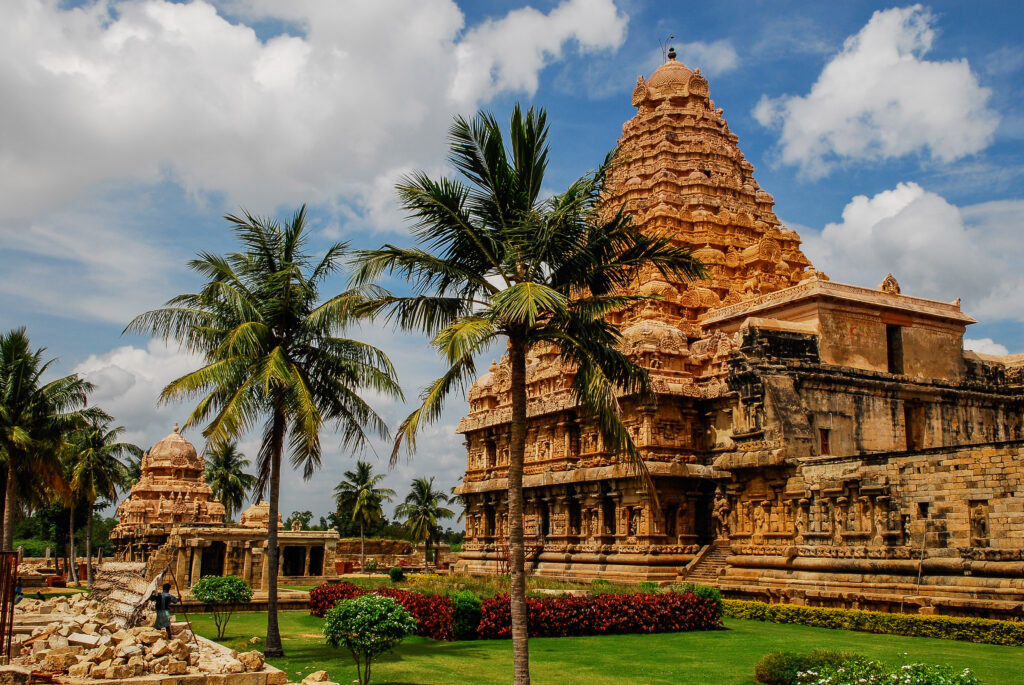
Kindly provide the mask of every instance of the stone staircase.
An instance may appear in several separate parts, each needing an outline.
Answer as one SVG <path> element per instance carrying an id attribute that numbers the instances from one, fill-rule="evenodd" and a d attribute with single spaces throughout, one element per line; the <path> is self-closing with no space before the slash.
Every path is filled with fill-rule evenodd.
<path id="1" fill-rule="evenodd" d="M 717 541 L 711 543 L 710 547 L 696 563 L 680 576 L 680 581 L 690 583 L 705 585 L 717 585 L 720 571 L 726 566 L 726 560 L 732 553 L 728 543 Z"/>

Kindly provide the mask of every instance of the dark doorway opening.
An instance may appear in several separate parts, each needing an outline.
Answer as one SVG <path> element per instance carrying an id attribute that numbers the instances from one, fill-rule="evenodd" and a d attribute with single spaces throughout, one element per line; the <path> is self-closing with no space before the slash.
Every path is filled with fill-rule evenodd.
<path id="1" fill-rule="evenodd" d="M 212 576 L 222 576 L 224 572 L 224 567 L 226 551 L 226 543 L 219 541 L 214 541 L 207 547 L 203 548 L 202 552 L 200 577 Z"/>
<path id="2" fill-rule="evenodd" d="M 305 563 L 306 547 L 288 546 L 283 548 L 282 555 L 282 575 L 287 576 L 302 576 Z"/>
<path id="3" fill-rule="evenodd" d="M 309 568 L 309 576 L 319 576 L 323 575 L 324 549 L 323 547 L 311 547 L 309 553 L 310 557 Z"/>
<path id="4" fill-rule="evenodd" d="M 713 540 L 712 521 L 713 497 L 709 494 L 701 494 L 696 502 L 694 521 L 694 531 L 698 539 L 698 544 L 703 545 L 710 544 Z"/>

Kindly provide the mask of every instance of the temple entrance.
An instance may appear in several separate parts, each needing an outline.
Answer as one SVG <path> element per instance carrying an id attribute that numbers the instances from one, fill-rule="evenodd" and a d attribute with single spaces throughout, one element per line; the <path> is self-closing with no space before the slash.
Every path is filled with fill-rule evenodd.
<path id="1" fill-rule="evenodd" d="M 324 551 L 324 547 L 313 547 L 309 549 L 309 555 L 310 559 L 309 564 L 309 570 L 308 575 L 313 576 L 318 576 L 323 575 Z"/>
<path id="2" fill-rule="evenodd" d="M 283 547 L 282 554 L 282 567 L 281 575 L 288 576 L 302 576 L 304 571 L 306 552 L 306 547 L 291 546 Z"/>
<path id="3" fill-rule="evenodd" d="M 201 566 L 200 577 L 213 576 L 222 576 L 224 573 L 224 568 L 226 552 L 226 544 L 221 541 L 214 541 L 208 546 L 202 549 Z"/>

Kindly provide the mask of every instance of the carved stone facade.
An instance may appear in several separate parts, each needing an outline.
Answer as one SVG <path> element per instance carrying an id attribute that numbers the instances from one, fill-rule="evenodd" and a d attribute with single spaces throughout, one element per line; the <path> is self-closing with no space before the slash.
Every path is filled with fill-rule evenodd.
<path id="1" fill-rule="evenodd" d="M 658 505 L 642 491 L 633 473 L 604 448 L 595 426 L 579 414 L 568 396 L 573 369 L 562 364 L 553 348 L 537 347 L 528 355 L 528 432 L 525 469 L 527 557 L 531 572 L 552 577 L 676 581 L 711 563 L 714 580 L 732 596 L 779 598 L 815 604 L 921 608 L 925 611 L 1003 615 L 1019 612 L 1024 596 L 1024 356 L 992 357 L 962 351 L 962 337 L 972 320 L 954 304 L 905 296 L 891 273 L 877 289 L 833 283 L 802 255 L 799 235 L 781 225 L 772 210 L 773 198 L 760 188 L 700 73 L 671 58 L 647 80 L 639 78 L 632 100 L 639 113 L 625 124 L 609 185 L 610 207 L 626 206 L 640 231 L 663 234 L 691 247 L 709 270 L 708 280 L 672 283 L 654 269 L 641 273 L 634 290 L 662 297 L 616 313 L 624 351 L 649 370 L 658 401 L 650 405 L 622 396 L 623 417 L 658 488 Z M 467 505 L 467 536 L 457 571 L 499 573 L 507 560 L 507 476 L 510 408 L 508 363 L 504 358 L 470 388 L 468 414 L 460 424 L 469 458 L 460 491 Z"/>
<path id="2" fill-rule="evenodd" d="M 157 443 L 143 456 L 140 479 L 117 509 L 118 525 L 110 532 L 119 560 L 147 562 L 148 578 L 169 569 L 181 587 L 188 587 L 204 575 L 239 575 L 256 588 L 265 588 L 267 581 L 265 554 L 270 507 L 264 501 L 252 506 L 241 515 L 241 525 L 224 525 L 225 507 L 213 498 L 211 489 L 204 480 L 205 463 L 192 444 L 181 436 L 176 425 L 172 434 Z M 278 516 L 280 554 L 279 577 L 312 580 L 338 577 L 334 566 L 337 531 L 284 531 Z"/>

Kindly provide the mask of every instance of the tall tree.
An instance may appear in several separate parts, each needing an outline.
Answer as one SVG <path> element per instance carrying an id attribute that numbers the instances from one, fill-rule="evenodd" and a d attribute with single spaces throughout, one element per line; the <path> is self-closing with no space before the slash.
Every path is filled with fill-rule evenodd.
<path id="1" fill-rule="evenodd" d="M 70 467 L 70 490 L 85 501 L 88 505 L 87 533 L 86 537 L 87 583 L 91 589 L 93 577 L 92 554 L 92 537 L 95 503 L 99 500 L 115 501 L 119 491 L 128 488 L 128 470 L 122 458 L 130 457 L 141 458 L 142 450 L 139 446 L 120 440 L 125 430 L 122 426 L 111 427 L 109 421 L 93 420 L 74 433 L 69 444 Z"/>
<path id="2" fill-rule="evenodd" d="M 221 441 L 208 445 L 205 456 L 206 466 L 204 475 L 207 483 L 211 488 L 214 496 L 225 508 L 227 517 L 233 520 L 235 514 L 241 511 L 250 491 L 256 486 L 257 478 L 245 472 L 250 463 L 239 450 L 236 441 Z"/>
<path id="3" fill-rule="evenodd" d="M 345 471 L 343 479 L 334 490 L 338 511 L 352 509 L 352 521 L 359 521 L 361 547 L 360 568 L 365 570 L 365 526 L 378 522 L 383 516 L 382 504 L 391 501 L 396 493 L 391 489 L 376 486 L 385 476 L 381 474 L 374 474 L 372 464 L 358 459 L 355 471 Z"/>
<path id="4" fill-rule="evenodd" d="M 87 395 L 93 388 L 92 384 L 73 374 L 45 383 L 41 379 L 55 360 L 43 362 L 44 347 L 33 352 L 25 328 L 18 328 L 0 336 L 0 453 L 6 460 L 7 476 L 5 486 L 3 526 L 3 548 L 8 550 L 12 548 L 15 517 L 26 489 L 32 489 L 44 484 L 58 484 L 63 481 L 59 453 L 65 437 L 81 420 L 102 415 L 101 411 L 86 407 Z"/>
<path id="5" fill-rule="evenodd" d="M 268 625 L 264 651 L 267 656 L 283 656 L 277 612 L 279 554 L 277 521 L 279 509 L 281 463 L 287 439 L 291 464 L 309 479 L 321 464 L 320 433 L 326 423 L 336 424 L 343 447 L 358 448 L 366 444 L 368 431 L 384 436 L 389 433 L 383 421 L 360 396 L 362 390 L 401 398 L 391 362 L 382 351 L 365 343 L 337 336 L 353 323 L 365 293 L 350 289 L 321 303 L 320 289 L 325 279 L 337 270 L 347 251 L 347 243 L 333 243 L 318 261 L 308 252 L 304 206 L 285 224 L 247 214 L 226 216 L 245 251 L 221 256 L 203 252 L 188 266 L 207 280 L 198 293 L 174 296 L 163 308 L 137 316 L 125 330 L 147 332 L 180 342 L 186 349 L 202 354 L 206 365 L 169 383 L 160 396 L 163 402 L 184 396 L 200 397 L 185 426 L 205 424 L 203 435 L 212 442 L 239 437 L 262 421 L 262 440 L 257 463 L 257 495 L 269 490 L 268 573 Z"/>
<path id="6" fill-rule="evenodd" d="M 422 404 L 402 423 L 391 459 L 395 459 L 403 441 L 413 450 L 418 429 L 439 417 L 445 400 L 452 391 L 464 390 L 476 377 L 475 357 L 497 339 L 506 341 L 511 375 L 510 457 L 508 475 L 511 605 L 515 683 L 529 683 L 523 532 L 523 463 L 527 423 L 526 356 L 535 345 L 550 345 L 569 367 L 576 367 L 571 390 L 582 413 L 595 421 L 612 453 L 625 454 L 646 475 L 636 448 L 619 418 L 618 394 L 650 396 L 648 374 L 618 351 L 619 331 L 606 315 L 652 297 L 624 294 L 644 267 L 679 280 L 701 276 L 703 271 L 688 249 L 665 235 L 648 235 L 635 229 L 620 208 L 604 206 L 603 190 L 612 154 L 598 170 L 573 182 L 565 192 L 545 199 L 541 197 L 548 157 L 546 116 L 542 110 L 523 112 L 516 105 L 510 121 L 510 149 L 506 149 L 500 126 L 491 114 L 481 113 L 471 120 L 458 117 L 449 132 L 450 161 L 462 178 L 434 180 L 421 172 L 404 179 L 397 188 L 402 207 L 416 223 L 413 229 L 419 248 L 388 246 L 362 253 L 356 283 L 370 283 L 389 273 L 406 277 L 415 291 L 411 296 L 386 295 L 377 299 L 375 313 L 385 313 L 401 328 L 426 332 L 450 369 L 422 392 Z"/>
<path id="7" fill-rule="evenodd" d="M 414 541 L 423 541 L 425 545 L 425 563 L 429 564 L 429 555 L 431 543 L 439 537 L 441 530 L 438 521 L 454 517 L 454 512 L 442 505 L 449 503 L 450 499 L 442 490 L 433 490 L 434 478 L 421 477 L 413 480 L 411 490 L 402 503 L 396 507 L 395 517 L 403 519 Z"/>

